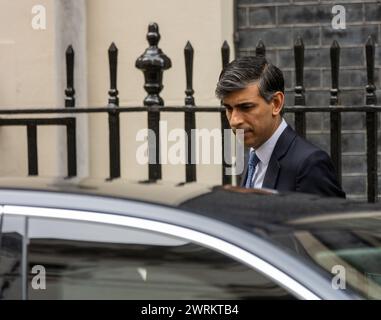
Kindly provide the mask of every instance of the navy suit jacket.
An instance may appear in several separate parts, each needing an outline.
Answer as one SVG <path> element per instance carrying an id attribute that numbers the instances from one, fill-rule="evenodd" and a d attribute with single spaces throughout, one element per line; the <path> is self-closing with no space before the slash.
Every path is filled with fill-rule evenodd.
<path id="1" fill-rule="evenodd" d="M 334 167 L 330 158 L 326 152 L 320 149 L 296 134 L 296 132 L 288 125 L 279 138 L 272 153 L 264 179 L 262 187 L 282 191 L 292 191 L 315 194 L 326 196 L 341 197 L 345 198 L 345 194 L 338 183 Z M 247 176 L 247 162 L 242 176 L 241 185 L 244 188 Z"/>

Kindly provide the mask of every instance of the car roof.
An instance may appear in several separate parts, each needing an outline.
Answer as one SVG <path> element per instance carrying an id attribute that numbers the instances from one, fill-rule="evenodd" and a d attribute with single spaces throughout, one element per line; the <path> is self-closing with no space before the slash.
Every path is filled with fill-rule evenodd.
<path id="1" fill-rule="evenodd" d="M 120 179 L 120 178 L 109 180 L 95 177 L 79 177 L 67 178 L 30 176 L 32 177 L 4 177 L 0 178 L 0 189 L 8 189 L 49 191 L 66 193 L 83 194 L 136 200 L 168 205 L 171 206 L 176 206 L 186 200 L 210 191 L 210 186 L 194 183 L 181 184 L 180 182 L 154 181 L 144 180 L 140 181 Z"/>
<path id="2" fill-rule="evenodd" d="M 247 194 L 247 189 L 233 188 L 227 189 L 220 186 L 202 184 L 194 182 L 190 183 L 183 183 L 163 181 L 136 181 L 121 179 L 114 179 L 110 181 L 105 179 L 88 177 L 84 178 L 77 177 L 68 179 L 39 177 L 21 178 L 0 178 L 0 190 L 30 190 L 89 195 L 134 200 L 163 205 L 177 208 L 213 218 L 248 229 L 257 227 L 273 231 L 284 230 L 284 227 L 290 228 L 290 221 L 308 221 L 315 217 L 330 217 L 353 213 L 380 212 L 381 207 L 377 204 L 359 203 L 359 201 L 322 197 L 316 195 L 297 193 L 264 194 L 254 191 Z"/>

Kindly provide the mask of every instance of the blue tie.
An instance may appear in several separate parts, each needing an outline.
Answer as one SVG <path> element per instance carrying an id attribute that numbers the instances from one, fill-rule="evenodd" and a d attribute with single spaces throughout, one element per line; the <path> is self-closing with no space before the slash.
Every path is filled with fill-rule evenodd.
<path id="1" fill-rule="evenodd" d="M 254 188 L 253 177 L 255 170 L 255 168 L 259 161 L 259 159 L 254 151 L 250 151 L 250 156 L 248 164 L 248 171 L 247 178 L 245 186 L 247 188 Z"/>

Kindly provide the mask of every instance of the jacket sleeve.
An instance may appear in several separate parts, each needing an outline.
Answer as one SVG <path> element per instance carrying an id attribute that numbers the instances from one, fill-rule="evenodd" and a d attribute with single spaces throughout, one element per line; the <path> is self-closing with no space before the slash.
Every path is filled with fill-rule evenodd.
<path id="1" fill-rule="evenodd" d="M 297 170 L 296 183 L 296 191 L 301 192 L 319 194 L 323 196 L 341 197 L 345 199 L 345 194 L 339 185 L 333 165 L 331 160 L 327 153 L 321 150 L 319 150 L 314 152 L 303 161 Z"/>

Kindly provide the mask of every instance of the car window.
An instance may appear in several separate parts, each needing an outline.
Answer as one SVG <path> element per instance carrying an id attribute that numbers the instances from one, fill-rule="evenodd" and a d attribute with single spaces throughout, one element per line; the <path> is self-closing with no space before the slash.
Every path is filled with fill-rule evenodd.
<path id="1" fill-rule="evenodd" d="M 293 299 L 289 293 L 269 279 L 256 271 L 218 252 L 176 237 L 166 236 L 154 232 L 101 224 L 45 218 L 28 218 L 28 299 L 265 299 Z"/>
<path id="2" fill-rule="evenodd" d="M 333 279 L 334 287 L 342 289 L 350 288 L 365 298 L 370 299 L 381 299 L 381 214 L 377 212 L 353 213 L 324 215 L 293 220 L 289 222 L 299 229 L 290 234 L 285 235 L 271 234 L 273 240 L 293 251 L 314 263 Z"/>
<path id="3" fill-rule="evenodd" d="M 25 218 L 21 217 L 15 217 L 15 216 L 4 218 L 4 216 L 0 215 L 1 222 L 0 235 L 0 299 L 22 299 L 22 255 L 24 227 L 24 222 Z"/>

